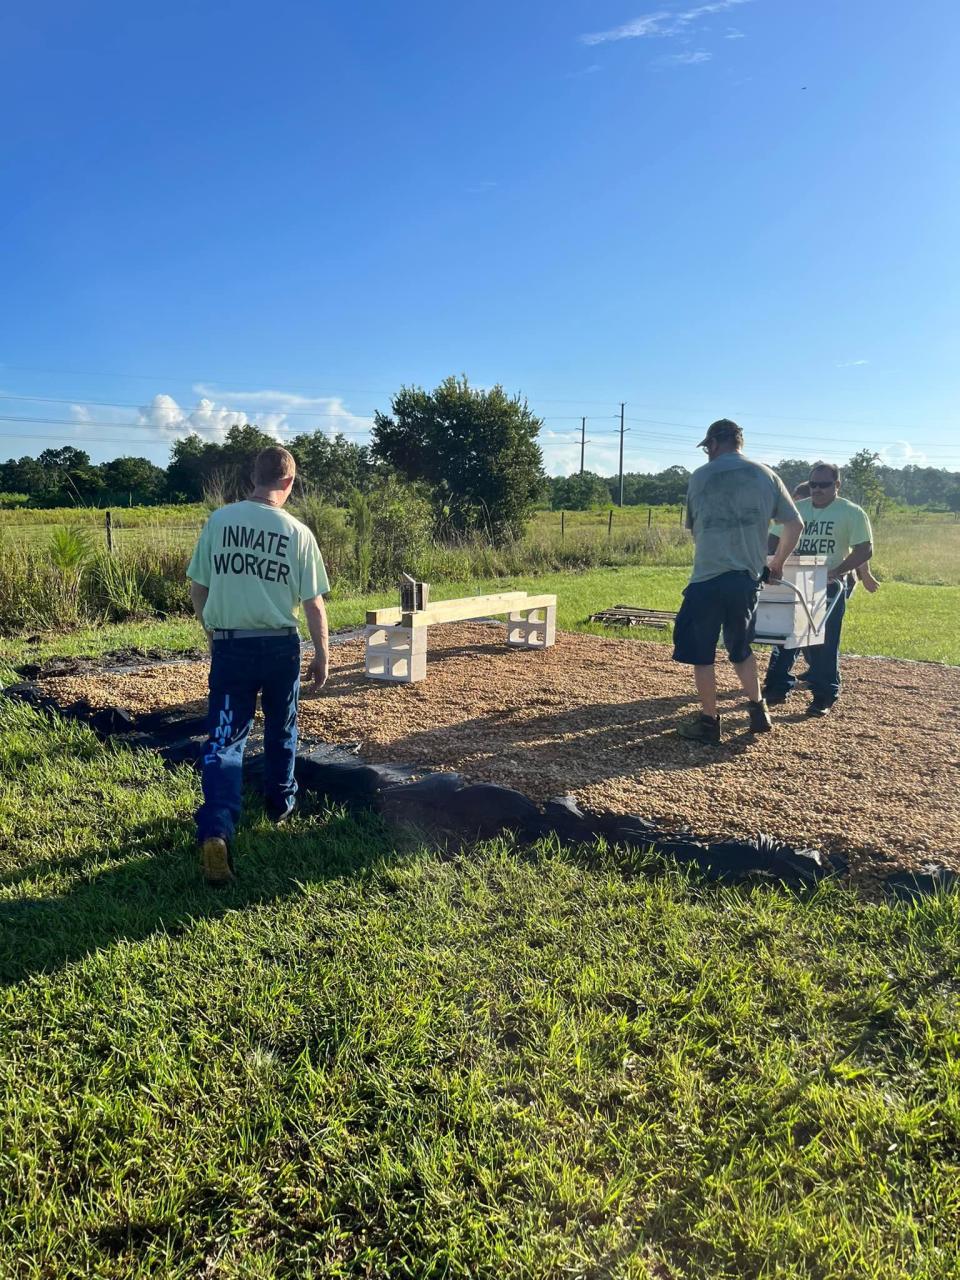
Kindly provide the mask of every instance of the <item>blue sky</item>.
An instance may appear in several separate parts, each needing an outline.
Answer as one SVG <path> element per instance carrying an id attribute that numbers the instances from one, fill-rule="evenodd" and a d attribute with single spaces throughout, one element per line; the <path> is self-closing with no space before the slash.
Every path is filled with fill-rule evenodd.
<path id="1" fill-rule="evenodd" d="M 755 458 L 822 455 L 841 461 L 865 445 L 889 459 L 959 467 L 960 263 L 957 252 L 960 167 L 955 83 L 960 57 L 960 11 L 954 0 L 681 0 L 518 0 L 467 6 L 436 2 L 296 3 L 11 3 L 0 20 L 0 288 L 0 458 L 75 442 L 97 460 L 129 452 L 166 462 L 172 437 L 193 427 L 214 439 L 235 419 L 256 419 L 282 437 L 305 428 L 343 429 L 363 441 L 370 416 L 403 382 L 431 386 L 453 371 L 524 393 L 545 420 L 544 451 L 550 472 L 574 469 L 581 415 L 588 415 L 587 466 L 615 471 L 619 401 L 626 401 L 628 470 L 698 464 L 698 434 L 715 416 L 736 416 Z"/>

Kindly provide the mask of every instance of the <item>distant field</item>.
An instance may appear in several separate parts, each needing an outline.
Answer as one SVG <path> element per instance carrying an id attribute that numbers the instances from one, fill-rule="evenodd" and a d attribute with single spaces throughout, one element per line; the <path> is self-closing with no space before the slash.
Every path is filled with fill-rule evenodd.
<path id="1" fill-rule="evenodd" d="M 69 507 L 65 508 L 0 510 L 0 530 L 9 527 L 27 530 L 39 526 L 68 525 L 88 525 L 104 528 L 106 510 L 98 507 Z M 208 509 L 203 503 L 149 506 L 113 507 L 111 513 L 115 524 L 122 527 L 169 525 L 198 525 L 207 517 Z"/>
<path id="2" fill-rule="evenodd" d="M 636 554 L 636 563 L 681 567 L 692 561 L 692 542 L 682 532 L 680 506 L 637 507 L 608 510 L 573 512 L 538 511 L 533 516 L 523 542 L 529 550 L 562 548 L 569 553 L 583 552 L 585 563 L 596 562 L 598 553 L 605 550 L 628 561 Z M 875 524 L 875 571 L 881 579 L 925 585 L 960 585 L 960 523 L 950 514 L 919 513 L 887 515 Z M 115 547 L 135 549 L 145 545 L 189 548 L 209 511 L 200 503 L 174 506 L 116 508 L 112 511 Z M 105 532 L 105 511 L 93 508 L 63 508 L 59 509 L 0 511 L 0 540 L 26 546 L 46 543 L 57 525 L 85 525 Z M 651 545 L 637 545 L 648 529 L 658 536 Z"/>

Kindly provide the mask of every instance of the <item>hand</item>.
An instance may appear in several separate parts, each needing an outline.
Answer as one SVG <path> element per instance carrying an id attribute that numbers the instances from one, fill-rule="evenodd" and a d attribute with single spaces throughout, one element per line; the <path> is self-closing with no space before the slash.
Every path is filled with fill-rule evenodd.
<path id="1" fill-rule="evenodd" d="M 867 573 L 861 580 L 864 587 L 870 594 L 874 593 L 879 589 L 880 585 L 879 581 L 871 574 Z"/>
<path id="2" fill-rule="evenodd" d="M 313 680 L 316 688 L 321 688 L 326 684 L 328 677 L 328 659 L 326 655 L 319 655 L 314 657 L 307 668 L 306 677 Z"/>
<path id="3" fill-rule="evenodd" d="M 772 581 L 778 581 L 783 578 L 784 560 L 776 556 L 774 556 L 769 563 L 768 567 L 769 573 L 769 579 Z"/>

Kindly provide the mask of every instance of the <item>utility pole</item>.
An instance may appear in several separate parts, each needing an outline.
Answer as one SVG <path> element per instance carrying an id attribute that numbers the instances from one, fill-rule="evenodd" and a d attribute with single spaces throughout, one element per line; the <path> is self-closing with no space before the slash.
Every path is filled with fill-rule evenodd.
<path id="1" fill-rule="evenodd" d="M 585 445 L 586 441 L 585 437 L 586 421 L 586 417 L 582 417 L 581 440 L 580 476 L 582 476 L 584 472 L 585 460 Z"/>
<path id="2" fill-rule="evenodd" d="M 624 443 L 625 421 L 624 417 L 625 403 L 621 401 L 620 412 L 620 439 L 619 462 L 619 501 L 618 505 L 622 508 L 624 504 L 623 500 L 624 490 Z"/>

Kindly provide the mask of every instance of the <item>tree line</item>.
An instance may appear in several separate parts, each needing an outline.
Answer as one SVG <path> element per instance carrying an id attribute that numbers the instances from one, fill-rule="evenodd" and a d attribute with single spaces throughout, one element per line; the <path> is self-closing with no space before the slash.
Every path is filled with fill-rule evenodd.
<path id="1" fill-rule="evenodd" d="M 392 399 L 390 413 L 376 413 L 368 446 L 319 430 L 301 433 L 286 442 L 297 460 L 299 491 L 326 505 L 346 508 L 358 494 L 373 498 L 388 485 L 392 503 L 407 485 L 410 499 L 428 507 L 437 535 L 478 533 L 498 543 L 519 535 L 536 505 L 577 511 L 610 504 L 619 500 L 620 476 L 603 477 L 593 472 L 550 478 L 545 474 L 538 437 L 543 424 L 520 396 L 510 396 L 501 388 L 473 389 L 465 377 L 449 377 L 433 391 L 404 386 Z M 0 463 L 0 505 L 44 507 L 143 505 L 232 500 L 248 492 L 252 459 L 259 450 L 277 441 L 254 424 L 232 426 L 222 441 L 203 440 L 195 433 L 175 440 L 165 469 L 140 456 L 123 456 L 95 465 L 84 450 L 68 445 Z M 843 494 L 879 513 L 888 502 L 960 512 L 960 472 L 914 465 L 891 469 L 874 451 L 862 450 L 844 466 Z M 684 501 L 690 471 L 676 464 L 657 473 L 625 473 L 622 498 L 628 506 L 676 504 Z M 775 467 L 789 488 L 808 477 L 814 459 L 786 458 Z"/>

